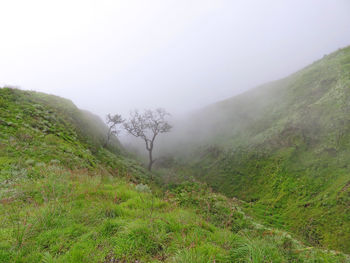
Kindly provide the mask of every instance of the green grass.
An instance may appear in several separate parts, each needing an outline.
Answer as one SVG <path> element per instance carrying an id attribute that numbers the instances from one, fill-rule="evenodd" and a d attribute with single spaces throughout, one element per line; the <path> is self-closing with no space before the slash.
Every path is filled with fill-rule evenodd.
<path id="1" fill-rule="evenodd" d="M 329 55 L 287 78 L 267 84 L 232 98 L 218 103 L 199 111 L 187 122 L 195 126 L 183 133 L 181 143 L 176 140 L 176 145 L 170 145 L 175 160 L 170 167 L 186 179 L 192 176 L 208 183 L 217 191 L 250 202 L 245 211 L 268 225 L 292 231 L 310 245 L 340 250 L 350 254 L 350 167 L 348 163 L 350 156 L 350 46 Z M 186 136 L 186 134 L 196 134 L 196 136 Z"/>
<path id="2" fill-rule="evenodd" d="M 350 262 L 346 255 L 305 246 L 286 233 L 258 224 L 245 214 L 241 203 L 215 193 L 204 184 L 192 183 L 169 185 L 163 190 L 149 180 L 150 174 L 135 161 L 126 157 L 117 140 L 107 148 L 103 148 L 104 134 L 95 117 L 88 117 L 67 100 L 39 93 L 5 88 L 0 90 L 0 238 L 0 262 L 75 262 L 206 262 L 257 262 Z"/>
<path id="3" fill-rule="evenodd" d="M 258 262 L 349 262 L 344 256 L 328 253 L 314 249 L 306 249 L 284 234 L 263 228 L 258 228 L 240 211 L 238 207 L 223 196 L 212 193 L 204 185 L 196 184 L 179 185 L 162 197 L 158 197 L 145 187 L 140 187 L 124 179 L 107 175 L 93 175 L 81 170 L 71 171 L 55 166 L 50 166 L 41 171 L 39 178 L 22 180 L 12 187 L 7 196 L 1 200 L 0 215 L 1 224 L 0 247 L 0 262 L 110 262 L 114 260 L 122 262 L 195 262 Z"/>

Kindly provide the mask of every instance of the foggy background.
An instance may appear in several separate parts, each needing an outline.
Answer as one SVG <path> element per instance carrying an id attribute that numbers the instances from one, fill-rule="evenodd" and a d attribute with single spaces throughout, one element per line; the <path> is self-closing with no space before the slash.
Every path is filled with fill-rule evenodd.
<path id="1" fill-rule="evenodd" d="M 11 85 L 24 89 L 41 91 L 69 98 L 81 108 L 94 112 L 103 117 L 108 113 L 128 113 L 130 109 L 164 107 L 174 115 L 179 115 L 236 94 L 265 82 L 284 77 L 335 50 L 350 44 L 350 0 L 247 0 L 243 1 L 225 0 L 110 0 L 63 0 L 59 1 L 41 0 L 1 0 L 0 5 L 0 86 Z"/>

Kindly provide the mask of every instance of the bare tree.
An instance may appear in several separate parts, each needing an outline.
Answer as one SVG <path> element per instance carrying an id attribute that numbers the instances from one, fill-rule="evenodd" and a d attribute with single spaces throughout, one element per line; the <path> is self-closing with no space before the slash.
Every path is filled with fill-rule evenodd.
<path id="1" fill-rule="evenodd" d="M 158 134 L 163 133 L 169 132 L 172 127 L 166 120 L 166 116 L 171 115 L 163 109 L 159 109 L 153 110 L 146 110 L 141 114 L 136 110 L 130 113 L 130 119 L 126 122 L 124 122 L 124 127 L 128 133 L 136 137 L 140 137 L 144 140 L 149 156 L 149 161 L 148 170 L 151 172 L 152 166 L 155 161 L 152 154 L 154 146 L 154 142 Z"/>
<path id="2" fill-rule="evenodd" d="M 107 138 L 105 143 L 104 146 L 105 147 L 107 146 L 113 134 L 114 135 L 118 135 L 118 134 L 120 131 L 120 129 L 118 129 L 118 126 L 124 122 L 121 115 L 117 114 L 113 115 L 109 114 L 106 117 L 106 122 L 108 127 Z"/>

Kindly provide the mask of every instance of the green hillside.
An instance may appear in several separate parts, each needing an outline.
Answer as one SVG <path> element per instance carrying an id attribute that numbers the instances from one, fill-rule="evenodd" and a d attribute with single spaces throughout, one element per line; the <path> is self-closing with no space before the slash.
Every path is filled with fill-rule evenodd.
<path id="1" fill-rule="evenodd" d="M 125 156 L 116 138 L 108 148 L 103 148 L 106 128 L 98 117 L 77 108 L 69 101 L 58 97 L 40 93 L 4 88 L 0 90 L 0 262 L 156 262 L 228 262 L 350 262 L 349 257 L 335 251 L 325 251 L 306 246 L 294 239 L 288 234 L 256 223 L 241 210 L 242 203 L 212 192 L 207 186 L 195 182 L 169 186 L 165 192 L 148 180 L 149 174 L 136 162 Z"/>
<path id="2" fill-rule="evenodd" d="M 179 146 L 175 150 L 179 153 L 192 152 L 186 158 L 175 156 L 184 168 L 180 169 L 184 175 L 194 175 L 198 178 L 207 182 L 216 190 L 249 202 L 247 211 L 267 224 L 289 230 L 293 232 L 310 244 L 350 252 L 350 75 L 350 46 L 329 55 L 287 78 L 269 83 L 240 95 L 208 107 L 196 113 L 187 123 L 193 125 L 183 132 L 187 139 L 182 140 L 184 147 Z"/>

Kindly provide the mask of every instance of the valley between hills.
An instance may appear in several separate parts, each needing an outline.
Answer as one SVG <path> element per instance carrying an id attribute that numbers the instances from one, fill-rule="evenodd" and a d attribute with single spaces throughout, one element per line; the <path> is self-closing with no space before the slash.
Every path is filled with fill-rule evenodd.
<path id="1" fill-rule="evenodd" d="M 135 156 L 114 136 L 105 144 L 108 127 L 98 116 L 78 108 L 69 100 L 54 95 L 5 87 L 0 90 L 0 262 L 207 262 L 350 262 L 350 85 L 350 46 L 330 54 L 286 78 L 262 85 L 239 95 L 206 107 L 175 123 L 176 130 L 159 140 L 158 157 L 152 172 L 146 169 L 141 156 Z"/>

